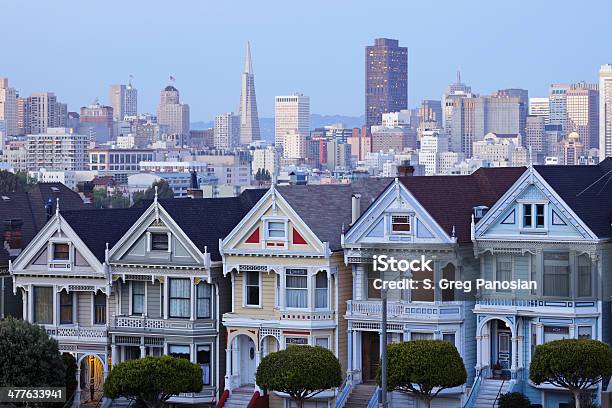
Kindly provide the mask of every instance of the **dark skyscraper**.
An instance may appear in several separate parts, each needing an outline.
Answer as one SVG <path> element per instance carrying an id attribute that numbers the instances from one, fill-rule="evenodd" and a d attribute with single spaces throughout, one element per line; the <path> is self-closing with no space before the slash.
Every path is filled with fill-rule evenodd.
<path id="1" fill-rule="evenodd" d="M 375 46 L 366 46 L 365 113 L 367 126 L 378 125 L 382 124 L 382 113 L 399 111 L 407 108 L 407 47 L 399 47 L 398 40 L 380 38 L 375 40 Z"/>

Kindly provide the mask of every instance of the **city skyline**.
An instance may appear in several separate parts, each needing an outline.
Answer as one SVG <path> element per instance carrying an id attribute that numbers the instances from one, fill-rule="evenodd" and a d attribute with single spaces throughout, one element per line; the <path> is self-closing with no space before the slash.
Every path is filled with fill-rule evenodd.
<path id="1" fill-rule="evenodd" d="M 356 21 L 355 29 L 337 29 L 332 26 L 321 33 L 287 29 L 292 25 L 291 12 L 281 2 L 241 6 L 242 11 L 231 26 L 225 23 L 240 7 L 226 4 L 193 4 L 188 7 L 167 9 L 154 2 L 146 11 L 146 26 L 135 20 L 137 5 L 123 4 L 121 9 L 74 3 L 51 6 L 40 1 L 27 18 L 46 15 L 31 32 L 24 32 L 19 42 L 7 42 L 2 73 L 23 96 L 38 92 L 53 92 L 74 111 L 99 96 L 104 103 L 110 83 L 127 83 L 130 75 L 134 75 L 133 84 L 139 91 L 140 112 L 154 112 L 159 92 L 167 83 L 168 75 L 174 75 L 183 100 L 192 107 L 192 121 L 210 121 L 220 112 L 235 110 L 239 100 L 245 41 L 250 40 L 257 63 L 257 88 L 260 117 L 272 117 L 275 96 L 300 92 L 310 96 L 314 113 L 361 116 L 363 111 L 363 49 L 377 37 L 395 38 L 408 49 L 408 105 L 415 108 L 422 99 L 439 99 L 447 85 L 453 82 L 457 67 L 461 68 L 464 82 L 480 95 L 511 87 L 528 89 L 530 96 L 546 96 L 551 83 L 596 82 L 599 66 L 610 61 L 604 50 L 596 40 L 604 35 L 605 9 L 612 6 L 603 2 L 586 5 L 561 2 L 532 3 L 528 14 L 521 5 L 493 6 L 478 2 L 458 5 L 446 1 L 433 15 L 425 15 L 426 6 L 385 3 L 378 7 L 393 7 L 396 11 L 383 20 L 369 21 L 366 8 L 350 8 L 347 4 L 291 5 L 305 22 L 323 15 L 331 20 L 344 18 Z M 72 47 L 81 48 L 93 38 L 87 18 L 71 19 L 77 14 L 96 16 L 101 21 L 118 17 L 117 30 L 105 29 L 97 31 L 106 38 L 89 58 L 62 60 L 54 47 L 42 47 L 37 39 L 45 29 L 54 30 Z M 566 25 L 556 25 L 555 43 L 568 49 L 585 49 L 580 58 L 555 59 L 536 39 L 549 22 L 559 21 L 560 16 L 593 8 L 602 11 L 591 15 L 592 22 L 577 31 Z M 6 2 L 3 11 L 8 21 L 3 27 L 6 32 L 15 32 L 27 15 L 17 2 Z M 459 20 L 477 22 L 462 31 L 450 23 Z M 166 18 L 176 22 L 176 29 L 158 30 Z M 202 28 L 195 20 L 207 15 L 216 15 Z M 474 31 L 484 33 L 496 30 L 496 36 L 474 36 Z M 23 64 L 32 54 L 38 56 L 35 64 Z M 155 65 L 141 55 L 158 55 Z M 518 22 L 522 22 L 523 30 L 508 29 Z M 177 43 L 176 32 L 185 32 Z M 454 46 L 447 45 L 451 32 Z M 275 29 L 257 29 L 267 24 Z M 105 61 L 123 61 L 119 65 Z M 422 41 L 425 32 L 429 41 Z"/>

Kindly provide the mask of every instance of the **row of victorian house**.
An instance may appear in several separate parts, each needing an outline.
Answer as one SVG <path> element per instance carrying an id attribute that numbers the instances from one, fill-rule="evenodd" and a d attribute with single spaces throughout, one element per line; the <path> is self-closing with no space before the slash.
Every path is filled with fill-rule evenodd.
<path id="1" fill-rule="evenodd" d="M 176 404 L 216 403 L 225 390 L 232 394 L 257 391 L 254 376 L 262 357 L 291 345 L 315 345 L 329 348 L 338 356 L 347 380 L 342 388 L 321 393 L 309 404 L 314 407 L 341 405 L 356 386 L 375 380 L 381 347 L 381 294 L 372 283 L 377 279 L 399 279 L 393 271 L 383 276 L 372 268 L 373 255 L 386 255 L 401 259 L 432 259 L 433 271 L 402 275 L 419 280 L 522 280 L 538 282 L 536 290 L 479 290 L 475 297 L 458 290 L 439 288 L 389 291 L 388 342 L 398 342 L 419 339 L 440 339 L 454 343 L 463 358 L 469 375 L 467 385 L 444 391 L 437 405 L 456 408 L 474 403 L 487 381 L 500 372 L 508 379 L 506 388 L 525 393 L 533 403 L 558 408 L 570 395 L 549 385 L 536 386 L 528 380 L 528 367 L 536 345 L 560 338 L 590 338 L 609 342 L 612 338 L 611 298 L 612 272 L 612 159 L 595 166 L 534 166 L 527 168 L 481 169 L 468 176 L 403 177 L 398 179 L 363 179 L 348 185 L 285 186 L 262 190 L 248 190 L 234 198 L 165 200 L 129 209 L 57 211 L 9 267 L 14 292 L 22 297 L 22 318 L 41 325 L 58 340 L 61 351 L 72 353 L 78 359 L 79 401 L 101 399 L 101 385 L 114 364 L 143 356 L 175 355 L 202 365 L 204 388 L 198 393 L 181 395 L 172 399 Z M 418 406 L 413 400 L 393 395 L 394 406 Z M 270 404 L 289 407 L 292 403 L 275 394 Z M 596 389 L 598 396 L 608 391 L 605 383 Z"/>

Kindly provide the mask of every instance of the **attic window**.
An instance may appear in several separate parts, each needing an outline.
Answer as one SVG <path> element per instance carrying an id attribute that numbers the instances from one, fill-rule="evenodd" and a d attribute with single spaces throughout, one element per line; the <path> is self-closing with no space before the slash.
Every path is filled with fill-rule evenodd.
<path id="1" fill-rule="evenodd" d="M 169 247 L 168 242 L 168 234 L 164 233 L 152 233 L 151 236 L 151 250 L 158 251 L 167 251 Z"/>
<path id="2" fill-rule="evenodd" d="M 267 221 L 267 237 L 270 239 L 286 239 L 286 224 L 282 221 Z"/>
<path id="3" fill-rule="evenodd" d="M 393 233 L 409 233 L 411 229 L 410 220 L 410 216 L 406 215 L 397 215 L 391 217 L 391 229 Z"/>
<path id="4" fill-rule="evenodd" d="M 53 259 L 56 260 L 69 260 L 69 244 L 65 243 L 54 243 L 53 246 Z"/>

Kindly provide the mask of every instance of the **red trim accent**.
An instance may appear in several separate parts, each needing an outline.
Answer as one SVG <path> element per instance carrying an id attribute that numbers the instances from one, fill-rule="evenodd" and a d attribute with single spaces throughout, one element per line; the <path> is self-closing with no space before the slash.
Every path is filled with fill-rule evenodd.
<path id="1" fill-rule="evenodd" d="M 310 335 L 310 332 L 291 331 L 283 331 L 283 334 L 301 335 Z"/>
<path id="2" fill-rule="evenodd" d="M 230 395 L 230 391 L 226 389 L 225 389 L 222 394 L 218 402 L 215 407 L 216 408 L 223 408 L 226 401 L 229 397 Z"/>
<path id="3" fill-rule="evenodd" d="M 260 228 L 258 227 L 250 236 L 245 242 L 246 243 L 259 243 L 260 241 Z"/>
<path id="4" fill-rule="evenodd" d="M 298 244 L 303 245 L 308 244 L 295 228 L 292 228 L 293 232 L 293 244 Z"/>
<path id="5" fill-rule="evenodd" d="M 257 400 L 260 396 L 260 395 L 259 391 L 255 391 L 252 396 L 247 406 L 247 408 L 254 408 L 256 404 Z"/>

